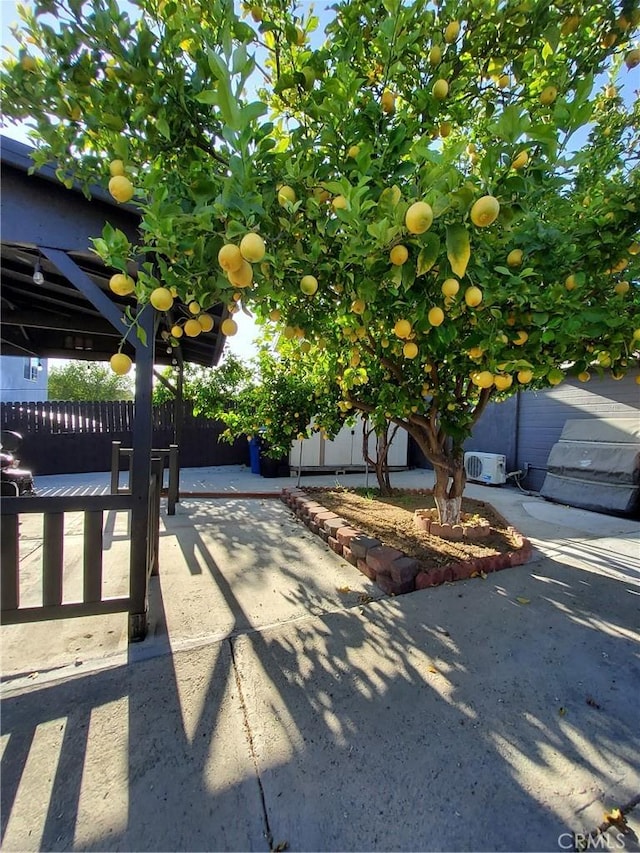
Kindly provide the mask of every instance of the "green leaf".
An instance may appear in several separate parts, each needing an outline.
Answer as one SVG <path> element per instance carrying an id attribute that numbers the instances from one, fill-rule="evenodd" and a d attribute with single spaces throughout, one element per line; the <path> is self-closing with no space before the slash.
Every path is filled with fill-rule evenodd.
<path id="1" fill-rule="evenodd" d="M 170 140 L 171 138 L 171 134 L 168 122 L 163 116 L 159 116 L 156 121 L 157 128 L 160 133 L 165 139 Z"/>
<path id="2" fill-rule="evenodd" d="M 440 238 L 434 233 L 428 233 L 423 240 L 423 246 L 419 254 L 416 273 L 418 277 L 423 275 L 431 269 L 435 263 L 440 252 Z"/>
<path id="3" fill-rule="evenodd" d="M 447 255 L 453 272 L 459 278 L 464 277 L 469 260 L 471 255 L 469 237 L 467 230 L 462 224 L 453 224 L 447 226 L 446 237 Z"/>
<path id="4" fill-rule="evenodd" d="M 237 47 L 233 54 L 232 71 L 233 74 L 238 74 L 243 70 L 247 62 L 247 54 L 246 47 L 242 44 Z"/>
<path id="5" fill-rule="evenodd" d="M 244 126 L 248 125 L 267 112 L 267 107 L 263 102 L 256 101 L 244 106 L 241 111 L 241 119 Z"/>
<path id="6" fill-rule="evenodd" d="M 195 100 L 201 103 L 206 104 L 213 105 L 217 105 L 217 90 L 204 90 L 196 95 L 195 96 Z"/>
<path id="7" fill-rule="evenodd" d="M 138 325 L 136 327 L 136 333 L 138 338 L 143 346 L 147 347 L 147 334 L 145 329 Z"/>

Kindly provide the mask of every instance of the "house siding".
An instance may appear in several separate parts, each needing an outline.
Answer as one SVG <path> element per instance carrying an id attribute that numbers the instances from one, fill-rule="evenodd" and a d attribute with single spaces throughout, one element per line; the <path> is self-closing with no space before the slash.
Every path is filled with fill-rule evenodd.
<path id="1" fill-rule="evenodd" d="M 614 418 L 629 418 L 637 421 L 640 416 L 640 387 L 635 381 L 638 371 L 627 373 L 623 380 L 615 381 L 609 377 L 592 379 L 588 384 L 571 380 L 541 392 L 528 392 L 521 394 L 518 439 L 518 467 L 522 468 L 527 463 L 532 467 L 525 481 L 527 487 L 536 491 L 541 488 L 546 472 L 546 465 L 550 450 L 559 439 L 565 421 L 569 419 Z"/>
<path id="2" fill-rule="evenodd" d="M 17 356 L 1 356 L 0 361 L 0 402 L 22 402 L 35 401 L 39 402 L 47 400 L 48 372 L 48 362 L 46 358 L 40 359 L 42 369 L 37 372 L 35 380 L 26 378 L 25 371 L 25 357 Z"/>
<path id="3" fill-rule="evenodd" d="M 538 492 L 545 478 L 547 460 L 552 447 L 558 440 L 566 419 L 603 418 L 625 418 L 640 419 L 640 386 L 635 381 L 640 371 L 629 371 L 622 381 L 595 377 L 587 384 L 574 380 L 568 380 L 555 387 L 539 391 L 522 391 L 503 402 L 490 404 L 475 426 L 472 435 L 465 443 L 464 450 L 505 454 L 508 472 L 524 469 L 527 463 L 530 467 L 529 474 L 522 482 L 526 488 Z M 412 440 L 410 451 L 410 463 L 419 467 L 431 467 Z"/>

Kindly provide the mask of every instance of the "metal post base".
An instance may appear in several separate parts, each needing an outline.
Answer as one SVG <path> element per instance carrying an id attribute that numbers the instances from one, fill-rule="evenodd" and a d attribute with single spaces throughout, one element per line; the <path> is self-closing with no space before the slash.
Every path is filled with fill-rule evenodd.
<path id="1" fill-rule="evenodd" d="M 145 613 L 129 614 L 128 637 L 130 642 L 140 642 L 144 640 L 148 631 L 148 615 L 146 611 Z"/>

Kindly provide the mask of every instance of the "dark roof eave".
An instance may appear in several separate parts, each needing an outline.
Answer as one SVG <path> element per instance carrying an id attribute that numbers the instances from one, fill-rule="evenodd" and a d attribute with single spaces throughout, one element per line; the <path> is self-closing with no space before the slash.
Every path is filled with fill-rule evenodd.
<path id="1" fill-rule="evenodd" d="M 2 163 L 26 173 L 34 166 L 32 155 L 35 149 L 31 146 L 0 134 L 0 158 Z M 105 189 L 97 185 L 91 185 L 89 189 L 91 197 L 109 205 L 136 215 L 140 217 L 141 211 L 136 205 L 129 203 L 123 204 L 117 203 Z M 50 164 L 46 164 L 34 171 L 33 175 L 60 185 L 60 182 L 56 176 L 56 167 Z M 84 195 L 79 182 L 75 182 L 71 190 Z"/>

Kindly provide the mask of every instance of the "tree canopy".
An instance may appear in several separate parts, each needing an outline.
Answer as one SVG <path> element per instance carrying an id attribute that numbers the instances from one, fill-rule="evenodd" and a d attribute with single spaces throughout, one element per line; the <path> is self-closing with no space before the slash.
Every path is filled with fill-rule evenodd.
<path id="1" fill-rule="evenodd" d="M 122 202 L 132 197 L 142 210 L 141 243 L 135 247 L 110 226 L 94 241 L 98 254 L 117 270 L 144 251 L 148 260 L 139 267 L 133 296 L 162 310 L 175 346 L 183 334 L 207 333 L 200 312 L 220 301 L 229 307 L 221 331 L 233 334 L 240 305 L 279 330 L 324 381 L 339 389 L 339 409 L 364 411 L 381 427 L 386 419 L 407 428 L 436 469 L 439 508 L 455 517 L 464 483 L 461 445 L 490 399 L 502 399 L 522 387 L 543 387 L 605 370 L 621 380 L 638 359 L 640 189 L 639 100 L 631 94 L 627 76 L 640 62 L 637 0 L 567 3 L 562 0 L 345 0 L 337 3 L 320 47 L 313 47 L 309 36 L 319 24 L 307 7 L 278 0 L 255 2 L 241 19 L 227 0 L 137 0 L 134 21 L 112 0 L 36 0 L 34 13 L 24 12 L 22 51 L 4 66 L 5 115 L 34 123 L 40 161 L 57 160 L 61 180 L 102 183 Z"/>
<path id="2" fill-rule="evenodd" d="M 68 401 L 102 401 L 129 400 L 133 399 L 133 385 L 130 377 L 117 375 L 102 363 L 81 361 L 72 361 L 65 365 L 58 367 L 51 367 L 48 374 L 48 396 L 49 400 Z"/>

